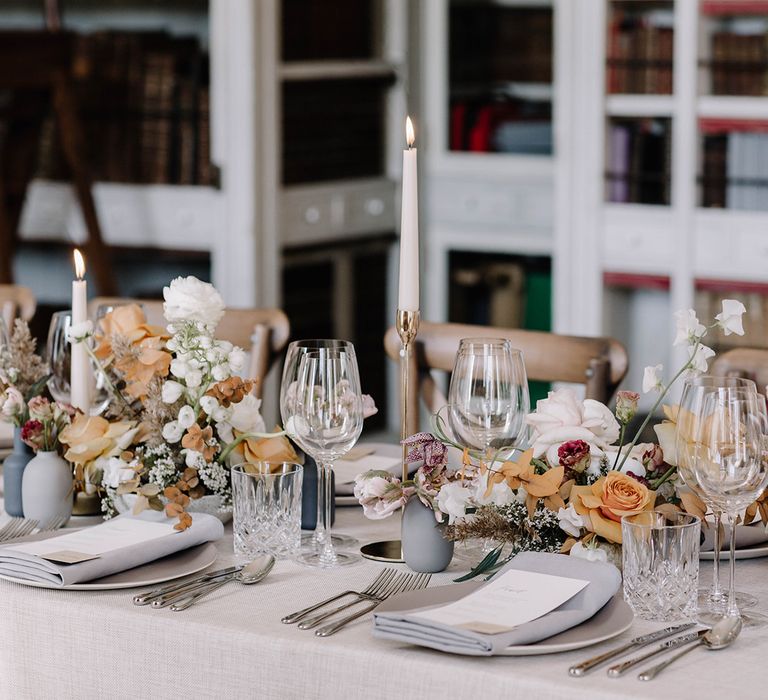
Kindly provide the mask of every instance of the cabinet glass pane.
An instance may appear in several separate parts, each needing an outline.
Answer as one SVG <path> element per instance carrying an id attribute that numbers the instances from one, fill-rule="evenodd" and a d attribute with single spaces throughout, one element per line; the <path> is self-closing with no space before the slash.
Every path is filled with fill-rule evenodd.
<path id="1" fill-rule="evenodd" d="M 551 7 L 543 6 L 526 7 L 523 3 L 508 6 L 493 2 L 474 2 L 455 0 L 449 4 L 449 150 L 456 151 L 492 152 L 543 155 L 552 154 L 552 51 L 553 16 Z"/>
<path id="2" fill-rule="evenodd" d="M 633 0 L 633 1 L 610 2 L 607 41 L 606 77 L 606 92 L 613 94 L 671 94 L 673 86 L 673 52 L 674 36 L 673 29 L 674 19 L 673 2 L 649 2 Z"/>

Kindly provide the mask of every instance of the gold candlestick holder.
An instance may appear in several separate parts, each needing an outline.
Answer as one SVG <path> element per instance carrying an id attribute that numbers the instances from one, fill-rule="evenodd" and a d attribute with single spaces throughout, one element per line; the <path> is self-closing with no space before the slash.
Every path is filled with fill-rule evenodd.
<path id="1" fill-rule="evenodd" d="M 414 342 L 417 336 L 421 312 L 398 309 L 396 317 L 396 328 L 402 344 L 400 355 L 401 427 L 401 442 L 409 437 L 408 424 L 408 405 L 411 357 Z M 375 542 L 365 545 L 360 549 L 363 557 L 373 560 L 391 563 L 400 563 L 404 561 L 401 540 L 389 540 Z M 402 479 L 403 483 L 408 480 L 407 446 L 402 444 Z"/>

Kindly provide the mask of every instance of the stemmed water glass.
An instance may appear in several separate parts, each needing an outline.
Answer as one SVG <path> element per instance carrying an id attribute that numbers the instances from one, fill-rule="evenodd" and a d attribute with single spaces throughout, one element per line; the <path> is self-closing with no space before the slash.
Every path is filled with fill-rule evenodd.
<path id="1" fill-rule="evenodd" d="M 766 410 L 764 398 L 742 388 L 723 387 L 704 395 L 701 412 L 696 423 L 692 465 L 692 470 L 700 489 L 728 518 L 730 529 L 729 591 L 725 614 L 730 617 L 740 615 L 735 593 L 735 548 L 736 526 L 739 513 L 759 497 L 768 483 L 768 453 L 766 449 Z M 750 611 L 741 615 L 745 622 L 754 626 L 766 624 L 766 617 Z"/>
<path id="2" fill-rule="evenodd" d="M 752 380 L 742 378 L 702 375 L 687 379 L 683 387 L 676 424 L 676 450 L 679 473 L 688 487 L 701 498 L 713 513 L 713 539 L 714 543 L 713 578 L 710 588 L 700 590 L 698 603 L 700 618 L 712 621 L 718 619 L 725 610 L 726 596 L 720 583 L 720 564 L 722 511 L 700 487 L 695 476 L 693 464 L 696 453 L 694 436 L 698 422 L 703 414 L 704 400 L 707 395 L 724 388 L 739 389 L 757 397 L 757 388 Z M 757 599 L 749 593 L 736 592 L 737 604 L 742 608 L 752 607 L 757 604 Z"/>
<path id="3" fill-rule="evenodd" d="M 526 434 L 525 418 L 530 409 L 530 403 L 526 372 L 521 351 L 513 348 L 508 340 L 495 338 L 466 338 L 461 341 L 455 362 L 449 389 L 449 422 L 457 442 L 472 449 L 480 451 L 487 456 L 517 447 Z"/>
<path id="4" fill-rule="evenodd" d="M 350 341 L 335 339 L 305 339 L 291 342 L 288 347 L 284 364 L 280 392 L 280 408 L 283 425 L 290 427 L 288 423 L 289 419 L 295 412 L 296 391 L 300 361 L 305 354 L 313 350 L 330 349 L 338 349 L 343 350 L 354 357 L 355 353 L 354 346 Z M 317 547 L 323 535 L 320 525 L 323 515 L 323 496 L 325 488 L 322 476 L 322 470 L 318 468 L 317 489 L 317 514 L 315 531 L 310 535 L 302 536 L 303 546 Z M 359 544 L 357 539 L 346 534 L 334 533 L 332 536 L 334 547 L 352 548 Z M 295 440 L 296 436 L 289 433 L 290 437 Z"/>
<path id="5" fill-rule="evenodd" d="M 322 348 L 303 353 L 299 361 L 295 391 L 295 400 L 288 403 L 286 424 L 290 435 L 294 436 L 299 446 L 316 460 L 323 483 L 321 520 L 318 525 L 320 532 L 318 543 L 314 551 L 302 555 L 301 560 L 308 565 L 327 568 L 354 563 L 360 558 L 354 553 L 336 551 L 331 536 L 331 506 L 334 495 L 331 486 L 333 462 L 344 455 L 355 445 L 362 431 L 363 419 L 362 399 L 356 358 L 353 352 L 337 348 Z"/>
<path id="6" fill-rule="evenodd" d="M 10 343 L 10 332 L 2 316 L 0 316 L 0 349 L 9 345 Z"/>

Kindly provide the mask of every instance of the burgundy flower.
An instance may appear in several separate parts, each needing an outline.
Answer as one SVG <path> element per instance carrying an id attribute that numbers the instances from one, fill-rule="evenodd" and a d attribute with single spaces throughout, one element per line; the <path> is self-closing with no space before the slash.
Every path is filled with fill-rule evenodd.
<path id="1" fill-rule="evenodd" d="M 29 420 L 22 426 L 21 433 L 22 440 L 29 446 L 36 450 L 41 449 L 43 433 L 44 428 L 43 423 L 37 420 Z"/>
<path id="2" fill-rule="evenodd" d="M 664 458 L 662 449 L 659 444 L 654 444 L 651 448 L 645 451 L 642 456 L 642 463 L 647 472 L 656 472 L 664 466 Z"/>
<path id="3" fill-rule="evenodd" d="M 577 472 L 582 472 L 586 469 L 590 462 L 590 447 L 588 443 L 582 440 L 573 440 L 562 443 L 558 449 L 558 454 L 559 464 L 569 470 Z"/>
<path id="4" fill-rule="evenodd" d="M 651 484 L 649 480 L 642 476 L 640 476 L 631 471 L 627 471 L 626 474 L 633 479 L 650 489 L 651 488 Z"/>

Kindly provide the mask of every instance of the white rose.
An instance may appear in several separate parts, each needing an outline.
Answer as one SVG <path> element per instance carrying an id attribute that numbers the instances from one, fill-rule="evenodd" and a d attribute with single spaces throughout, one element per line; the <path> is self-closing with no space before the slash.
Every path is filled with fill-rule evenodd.
<path id="1" fill-rule="evenodd" d="M 221 318 L 224 312 L 224 306 L 223 299 L 213 285 L 202 281 L 193 276 L 189 276 L 185 278 L 180 277 L 173 280 L 169 287 L 165 287 L 163 291 L 164 301 L 164 313 L 166 320 L 170 323 L 193 321 L 199 322 L 208 328 L 214 327 Z"/>
<path id="2" fill-rule="evenodd" d="M 113 457 L 98 466 L 102 466 L 102 484 L 112 488 L 117 488 L 122 482 L 129 481 L 135 477 L 135 470 L 118 457 Z"/>
<path id="3" fill-rule="evenodd" d="M 202 381 L 202 374 L 200 370 L 196 369 L 191 369 L 193 370 L 188 371 L 185 377 L 185 381 L 187 386 L 191 388 L 199 387 Z"/>
<path id="4" fill-rule="evenodd" d="M 191 406 L 185 405 L 180 410 L 178 416 L 178 423 L 182 429 L 189 429 L 196 421 L 196 416 L 194 410 Z"/>
<path id="5" fill-rule="evenodd" d="M 734 333 L 738 335 L 744 335 L 742 316 L 746 311 L 746 309 L 742 302 L 731 299 L 726 299 L 722 301 L 722 312 L 716 315 L 715 319 L 726 335 Z"/>
<path id="6" fill-rule="evenodd" d="M 203 396 L 200 400 L 200 406 L 205 413 L 210 416 L 215 413 L 216 409 L 219 408 L 219 404 L 215 397 L 209 396 Z"/>
<path id="7" fill-rule="evenodd" d="M 560 528 L 567 534 L 574 537 L 579 537 L 582 528 L 590 524 L 589 517 L 578 515 L 572 503 L 565 508 L 560 508 L 557 513 Z"/>
<path id="8" fill-rule="evenodd" d="M 229 366 L 233 372 L 238 372 L 242 370 L 244 366 L 246 358 L 245 352 L 240 347 L 236 347 L 229 353 L 228 358 Z"/>
<path id="9" fill-rule="evenodd" d="M 251 394 L 247 394 L 240 402 L 232 405 L 232 412 L 229 421 L 234 429 L 242 433 L 251 433 L 266 432 L 265 424 L 260 412 L 261 401 Z"/>
<path id="10" fill-rule="evenodd" d="M 67 330 L 67 341 L 74 344 L 81 342 L 89 337 L 93 334 L 93 323 L 87 320 L 77 324 L 71 324 Z"/>
<path id="11" fill-rule="evenodd" d="M 445 484 L 439 491 L 436 499 L 439 510 L 449 516 L 449 524 L 452 524 L 457 517 L 463 517 L 466 513 L 466 508 L 470 500 L 472 494 L 471 489 L 465 487 L 461 481 L 456 481 Z"/>
<path id="12" fill-rule="evenodd" d="M 163 385 L 161 395 L 163 403 L 171 404 L 175 403 L 181 396 L 185 388 L 179 383 L 173 380 L 167 380 Z"/>
<path id="13" fill-rule="evenodd" d="M 506 481 L 494 484 L 490 493 L 486 497 L 485 493 L 487 489 L 487 480 L 488 476 L 486 474 L 485 478 L 478 478 L 474 480 L 473 491 L 471 498 L 474 503 L 479 506 L 487 505 L 504 506 L 514 501 L 517 496 L 509 486 Z"/>
<path id="14" fill-rule="evenodd" d="M 365 477 L 365 474 L 360 474 L 355 478 L 354 489 L 354 496 L 359 500 L 366 500 L 374 498 L 381 498 L 389 488 L 391 481 L 380 476 L 376 476 L 369 478 Z"/>
<path id="15" fill-rule="evenodd" d="M 706 328 L 698 320 L 695 312 L 692 308 L 685 310 L 679 310 L 674 314 L 676 321 L 676 328 L 677 332 L 673 345 L 676 346 L 684 344 L 693 344 L 706 333 Z"/>
<path id="16" fill-rule="evenodd" d="M 212 373 L 213 378 L 217 381 L 223 381 L 227 379 L 230 375 L 229 369 L 227 365 L 223 364 L 213 366 Z"/>
<path id="17" fill-rule="evenodd" d="M 180 378 L 184 378 L 190 369 L 187 363 L 183 360 L 179 358 L 174 358 L 171 362 L 170 367 L 170 371 L 173 376 Z"/>
<path id="18" fill-rule="evenodd" d="M 526 421 L 533 429 L 534 433 L 533 437 L 557 428 L 571 426 L 580 426 L 583 419 L 583 407 L 582 403 L 571 389 L 564 389 L 549 392 L 547 398 L 538 401 L 535 412 L 528 415 Z"/>
<path id="19" fill-rule="evenodd" d="M 24 409 L 24 399 L 22 394 L 14 387 L 8 387 L 0 398 L 2 405 L 0 412 L 7 418 L 11 418 L 22 413 Z"/>
<path id="20" fill-rule="evenodd" d="M 701 372 L 706 372 L 708 368 L 708 362 L 710 358 L 714 357 L 716 353 L 706 345 L 700 344 L 699 346 L 694 345 L 688 346 L 688 352 L 690 361 L 693 370 Z"/>
<path id="21" fill-rule="evenodd" d="M 601 562 L 605 563 L 608 561 L 608 557 L 607 553 L 604 549 L 600 548 L 584 546 L 581 542 L 576 542 L 570 550 L 570 555 L 579 558 L 585 559 L 592 562 Z"/>
<path id="22" fill-rule="evenodd" d="M 165 440 L 170 443 L 177 443 L 181 438 L 184 432 L 184 428 L 180 425 L 178 421 L 170 421 L 163 426 L 162 435 Z"/>
<path id="23" fill-rule="evenodd" d="M 653 390 L 660 391 L 662 388 L 662 382 L 660 377 L 663 370 L 663 365 L 659 364 L 657 366 L 645 366 L 642 384 L 642 389 L 643 393 L 648 393 Z"/>
<path id="24" fill-rule="evenodd" d="M 583 400 L 584 416 L 584 426 L 589 428 L 595 435 L 603 439 L 606 443 L 611 444 L 618 440 L 620 432 L 620 427 L 612 411 L 606 406 L 600 402 L 590 399 Z"/>

